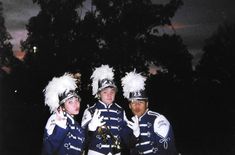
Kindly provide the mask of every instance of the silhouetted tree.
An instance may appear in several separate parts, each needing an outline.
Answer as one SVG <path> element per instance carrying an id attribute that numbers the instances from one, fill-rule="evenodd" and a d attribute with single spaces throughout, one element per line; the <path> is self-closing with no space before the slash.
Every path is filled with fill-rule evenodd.
<path id="1" fill-rule="evenodd" d="M 58 74 L 66 70 L 69 65 L 77 61 L 73 56 L 74 50 L 73 42 L 77 34 L 78 25 L 80 18 L 76 10 L 79 6 L 80 7 L 83 0 L 72 0 L 68 1 L 60 0 L 33 0 L 33 2 L 38 4 L 41 9 L 37 16 L 30 18 L 28 25 L 27 23 L 28 36 L 27 40 L 21 44 L 27 53 L 26 61 L 29 65 L 33 65 L 38 68 L 42 72 L 48 72 L 52 75 Z"/>
<path id="2" fill-rule="evenodd" d="M 176 10 L 183 4 L 181 0 L 172 0 L 165 4 L 158 4 L 154 3 L 150 0 L 133 0 L 129 1 L 121 0 L 114 0 L 106 1 L 92 0 L 91 10 L 87 11 L 84 17 L 79 16 L 75 9 L 80 6 L 82 1 L 75 0 L 71 1 L 41 1 L 33 0 L 40 5 L 41 10 L 37 16 L 31 18 L 27 27 L 29 37 L 22 45 L 28 53 L 28 57 L 29 62 L 35 62 L 31 66 L 35 65 L 40 67 L 44 71 L 57 74 L 70 68 L 74 69 L 78 66 L 87 66 L 81 69 L 82 74 L 87 80 L 91 72 L 89 68 L 103 64 L 109 64 L 115 68 L 119 76 L 123 76 L 125 72 L 135 68 L 140 71 L 147 73 L 147 63 L 152 62 L 167 69 L 173 80 L 181 80 L 181 77 L 190 76 L 192 58 L 179 36 L 175 35 L 159 34 L 159 26 L 171 26 L 171 19 L 175 14 Z M 37 47 L 36 52 L 32 47 Z"/>
<path id="3" fill-rule="evenodd" d="M 196 95 L 196 101 L 198 104 L 198 110 L 201 111 L 200 120 L 204 120 L 200 122 L 205 128 L 199 132 L 207 136 L 207 140 L 204 142 L 207 144 L 211 143 L 209 148 L 213 150 L 216 146 L 222 148 L 216 151 L 221 153 L 219 154 L 234 154 L 235 150 L 233 149 L 235 144 L 234 138 L 235 137 L 231 138 L 234 133 L 234 125 L 235 127 L 234 118 L 234 114 L 235 110 L 233 105 L 235 100 L 234 96 L 235 84 L 235 61 L 234 63 L 235 55 L 235 22 L 224 22 L 211 37 L 206 40 L 205 45 L 203 49 L 205 53 L 204 53 L 200 62 L 196 69 L 198 78 L 195 83 Z M 223 147 L 220 147 L 221 143 L 226 143 L 227 145 Z M 218 122 L 223 122 L 221 126 L 218 126 Z M 216 135 L 222 135 L 218 137 Z"/>
<path id="4" fill-rule="evenodd" d="M 5 20 L 3 15 L 3 11 L 2 2 L 0 2 L 0 98 L 1 102 L 0 106 L 8 103 L 5 103 L 6 99 L 10 96 L 7 95 L 10 93 L 12 93 L 12 81 L 11 79 L 12 75 L 11 75 L 16 68 L 19 64 L 19 61 L 14 57 L 12 49 L 12 45 L 10 42 L 11 36 L 7 30 L 5 26 Z"/>
<path id="5" fill-rule="evenodd" d="M 12 128 L 15 124 L 15 122 L 11 121 L 9 115 L 13 116 L 15 112 L 12 107 L 13 107 L 14 103 L 12 98 L 14 98 L 13 87 L 12 79 L 13 75 L 12 75 L 14 71 L 19 64 L 19 63 L 15 57 L 14 57 L 12 49 L 12 45 L 10 42 L 11 37 L 5 26 L 4 11 L 2 2 L 0 2 L 0 134 L 1 138 L 0 143 L 0 153 L 2 154 L 6 154 L 7 147 L 10 144 L 8 140 L 6 140 L 10 138 L 9 137 L 5 135 L 11 135 L 9 134 L 13 132 L 8 128 Z M 7 110 L 11 109 L 11 111 Z"/>
<path id="6" fill-rule="evenodd" d="M 207 38 L 206 44 L 204 47 L 205 52 L 198 66 L 197 65 L 197 69 L 200 74 L 200 76 L 209 78 L 210 80 L 215 82 L 219 84 L 224 84 L 229 81 L 230 82 L 234 79 L 235 75 L 235 61 L 234 63 L 235 55 L 234 51 L 235 49 L 235 45 L 234 47 L 235 39 L 235 23 L 227 23 L 227 22 L 218 28 L 218 29 L 208 40 Z"/>
<path id="7" fill-rule="evenodd" d="M 98 65 L 101 63 L 107 63 L 115 67 L 123 75 L 125 71 L 135 68 L 140 71 L 147 72 L 147 62 L 153 61 L 155 64 L 165 66 L 173 74 L 179 75 L 186 74 L 190 74 L 191 68 L 191 56 L 184 45 L 181 38 L 175 34 L 172 36 L 166 34 L 162 35 L 158 32 L 159 26 L 171 25 L 171 19 L 174 15 L 177 9 L 183 4 L 181 0 L 172 0 L 168 3 L 164 5 L 160 4 L 155 4 L 150 0 L 132 0 L 128 1 L 122 0 L 114 0 L 106 1 L 92 0 L 93 9 L 87 13 L 81 23 L 80 31 L 82 40 L 87 43 L 82 44 L 84 50 L 92 54 L 84 55 L 88 59 L 95 56 L 95 60 L 93 65 Z M 88 46 L 91 42 L 92 48 Z"/>
<path id="8" fill-rule="evenodd" d="M 83 0 L 68 0 L 70 1 L 62 0 L 33 0 L 33 2 L 38 4 L 41 10 L 39 11 L 38 15 L 30 18 L 29 23 L 25 26 L 28 31 L 28 36 L 26 40 L 22 44 L 22 49 L 26 52 L 26 56 L 24 62 L 27 70 L 25 75 L 28 82 L 30 86 L 29 90 L 34 89 L 36 90 L 30 95 L 39 102 L 43 99 L 43 94 L 42 92 L 47 83 L 52 77 L 61 75 L 66 71 L 70 71 L 74 69 L 80 67 L 75 65 L 78 60 L 74 53 L 79 52 L 76 48 L 74 41 L 77 37 L 78 33 L 78 29 L 80 18 L 77 8 L 81 7 Z"/>
<path id="9" fill-rule="evenodd" d="M 7 30 L 5 26 L 5 20 L 3 16 L 3 13 L 2 2 L 0 2 L 0 80 L 4 74 L 9 73 L 10 73 L 14 57 L 13 54 L 12 50 L 12 46 L 10 42 L 11 37 Z"/>
<path id="10" fill-rule="evenodd" d="M 128 71 L 136 68 L 138 72 L 143 72 L 147 75 L 148 63 L 152 62 L 159 67 L 164 69 L 159 74 L 151 77 L 154 83 L 150 83 L 149 89 L 152 93 L 153 107 L 156 109 L 155 102 L 159 101 L 161 105 L 173 104 L 173 108 L 176 114 L 181 107 L 178 103 L 187 101 L 181 101 L 185 96 L 190 97 L 182 91 L 179 91 L 175 84 L 184 84 L 186 80 L 191 77 L 191 60 L 192 58 L 179 35 L 161 34 L 159 30 L 163 27 L 173 27 L 171 23 L 171 19 L 182 4 L 182 0 L 171 0 L 165 4 L 158 4 L 154 3 L 150 0 L 92 0 L 91 10 L 88 10 L 83 17 L 80 13 L 82 0 L 33 0 L 33 2 L 38 4 L 41 9 L 37 16 L 31 18 L 26 27 L 28 31 L 28 38 L 22 43 L 22 47 L 27 53 L 25 61 L 27 75 L 25 74 L 27 81 L 27 90 L 32 92 L 28 94 L 31 102 L 35 101 L 42 105 L 42 91 L 47 82 L 53 77 L 66 71 L 80 71 L 82 75 L 82 90 L 81 95 L 83 99 L 83 107 L 92 100 L 89 84 L 91 83 L 90 78 L 93 67 L 103 64 L 108 64 L 116 70 L 116 76 L 119 93 L 118 97 L 121 96 L 120 78 Z M 169 112 L 169 107 L 167 111 L 163 106 L 163 112 Z M 153 92 L 161 92 L 157 95 Z M 158 97 L 164 94 L 160 100 Z"/>
<path id="11" fill-rule="evenodd" d="M 80 33 L 78 44 L 79 51 L 85 51 L 81 53 L 84 60 L 79 62 L 85 66 L 97 66 L 101 64 L 109 64 L 116 69 L 116 81 L 120 89 L 118 97 L 122 95 L 122 90 L 120 86 L 120 79 L 126 72 L 134 69 L 147 75 L 148 69 L 148 62 L 153 62 L 160 69 L 158 74 L 150 77 L 147 83 L 147 88 L 149 93 L 150 107 L 155 110 L 160 112 L 164 112 L 170 119 L 174 119 L 172 122 L 178 123 L 175 121 L 185 120 L 185 112 L 182 110 L 190 106 L 192 101 L 190 100 L 192 95 L 191 86 L 192 67 L 191 64 L 192 57 L 183 43 L 181 37 L 175 34 L 171 35 L 166 33 L 162 34 L 160 29 L 167 27 L 172 27 L 171 20 L 177 10 L 182 4 L 182 0 L 172 0 L 165 4 L 156 4 L 149 0 L 112 0 L 106 1 L 102 0 L 93 0 L 92 3 L 91 10 L 87 12 L 80 24 Z M 176 135 L 185 134 L 186 132 L 183 123 L 182 126 L 178 125 Z M 121 97 L 117 99 L 120 103 L 124 103 Z M 120 104 L 126 108 L 128 113 L 127 104 Z M 188 142 L 185 139 L 185 143 L 181 144 L 182 145 Z M 91 74 L 89 73 L 87 80 Z"/>
<path id="12" fill-rule="evenodd" d="M 93 67 L 102 64 L 108 64 L 115 68 L 117 77 L 115 78 L 120 79 L 126 72 L 136 68 L 138 71 L 148 73 L 148 63 L 152 62 L 168 71 L 167 73 L 171 80 L 183 84 L 185 79 L 191 76 L 191 56 L 187 50 L 180 37 L 175 34 L 171 35 L 167 34 L 161 34 L 159 31 L 160 27 L 168 26 L 171 27 L 171 19 L 175 14 L 176 10 L 183 4 L 181 0 L 172 0 L 165 4 L 158 4 L 154 3 L 150 0 L 112 0 L 106 1 L 92 0 L 91 9 L 87 11 L 84 17 L 79 14 L 80 6 L 82 1 L 75 0 L 71 1 L 53 0 L 33 0 L 40 5 L 41 10 L 37 16 L 31 18 L 27 27 L 29 37 L 22 45 L 28 53 L 26 61 L 34 73 L 38 73 L 47 72 L 49 77 L 54 76 L 65 71 L 80 69 L 79 70 L 82 74 L 82 90 L 88 90 L 89 80 Z M 40 75 L 40 80 L 48 81 L 48 78 L 43 79 Z M 116 80 L 119 87 L 120 87 L 120 81 Z M 37 49 L 33 50 L 34 45 Z"/>

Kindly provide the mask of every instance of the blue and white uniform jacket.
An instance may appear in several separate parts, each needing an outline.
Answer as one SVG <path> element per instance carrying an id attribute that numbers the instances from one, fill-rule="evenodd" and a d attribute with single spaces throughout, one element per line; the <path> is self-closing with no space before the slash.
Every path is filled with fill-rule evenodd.
<path id="1" fill-rule="evenodd" d="M 97 109 L 101 112 L 100 116 L 104 116 L 103 121 L 104 122 L 106 122 L 102 129 L 100 127 L 95 130 L 90 136 L 88 144 L 88 155 L 91 155 L 96 154 L 94 155 L 120 154 L 121 150 L 121 148 L 113 152 L 113 148 L 115 148 L 115 141 L 116 139 L 116 142 L 121 143 L 126 140 L 125 139 L 125 134 L 128 134 L 127 130 L 126 120 L 126 116 L 124 110 L 119 105 L 115 103 L 108 105 L 100 101 L 96 103 L 91 107 L 87 108 L 84 112 L 84 114 L 82 120 L 82 127 L 88 130 L 88 125 L 90 122 L 93 116 L 95 109 Z M 107 136 L 105 136 L 104 132 L 107 131 L 108 128 Z M 110 136 L 110 132 L 111 134 L 113 136 Z M 115 140 L 112 138 L 115 137 Z M 121 147 L 120 144 L 119 147 Z M 101 132 L 104 131 L 103 133 Z"/>
<path id="2" fill-rule="evenodd" d="M 83 151 L 83 146 L 85 138 L 84 130 L 70 115 L 66 114 L 67 119 L 67 123 L 58 125 L 55 120 L 56 114 L 52 114 L 50 118 L 48 120 L 45 129 L 44 133 L 43 144 L 42 155 L 82 155 Z"/>
<path id="3" fill-rule="evenodd" d="M 144 154 L 155 155 L 153 154 L 160 155 L 177 155 L 177 152 L 174 143 L 174 137 L 172 129 L 170 124 L 166 118 L 162 115 L 158 113 L 148 110 L 139 118 L 140 134 L 139 139 L 134 149 L 131 151 L 133 155 Z"/>

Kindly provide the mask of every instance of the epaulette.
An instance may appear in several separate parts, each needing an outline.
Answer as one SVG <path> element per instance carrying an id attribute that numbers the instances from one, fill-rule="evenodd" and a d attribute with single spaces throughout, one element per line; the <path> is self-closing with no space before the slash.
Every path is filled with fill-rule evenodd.
<path id="1" fill-rule="evenodd" d="M 156 117 L 160 116 L 160 114 L 156 112 L 152 111 L 149 110 L 147 113 L 149 115 L 156 116 Z"/>
<path id="2" fill-rule="evenodd" d="M 95 108 L 94 108 L 96 104 L 96 102 L 94 105 L 88 108 L 88 111 L 91 113 L 92 117 L 95 111 Z"/>
<path id="3" fill-rule="evenodd" d="M 123 108 L 119 105 L 117 103 L 113 103 L 121 110 L 123 110 Z"/>

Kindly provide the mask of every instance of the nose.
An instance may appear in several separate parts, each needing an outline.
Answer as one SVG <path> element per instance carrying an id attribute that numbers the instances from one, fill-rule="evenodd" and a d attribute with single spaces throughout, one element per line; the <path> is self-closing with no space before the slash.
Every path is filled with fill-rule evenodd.
<path id="1" fill-rule="evenodd" d="M 79 106 L 80 104 L 80 102 L 79 101 L 75 101 L 74 104 L 75 106 Z"/>
<path id="2" fill-rule="evenodd" d="M 111 97 L 112 95 L 112 93 L 108 93 L 108 95 L 106 96 Z"/>

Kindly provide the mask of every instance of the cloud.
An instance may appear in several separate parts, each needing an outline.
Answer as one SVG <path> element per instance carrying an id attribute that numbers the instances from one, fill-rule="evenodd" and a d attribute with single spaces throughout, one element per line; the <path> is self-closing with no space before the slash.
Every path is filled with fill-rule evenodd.
<path id="1" fill-rule="evenodd" d="M 18 51 L 20 47 L 20 41 L 22 41 L 26 39 L 27 37 L 27 31 L 22 29 L 17 29 L 19 30 L 12 30 L 10 33 L 13 38 L 13 39 L 9 41 L 12 43 L 13 47 L 13 51 Z"/>
<path id="2" fill-rule="evenodd" d="M 10 30 L 14 29 L 25 28 L 25 24 L 27 23 L 30 17 L 34 16 L 38 13 L 39 9 L 38 5 L 34 4 L 33 4 L 32 0 L 2 0 L 3 4 L 3 11 L 6 23 L 6 27 Z"/>
<path id="3" fill-rule="evenodd" d="M 5 20 L 5 25 L 8 31 L 11 35 L 13 39 L 12 38 L 11 42 L 13 45 L 13 51 L 18 50 L 19 50 L 20 41 L 26 39 L 27 34 L 25 26 L 30 18 L 37 15 L 39 11 L 39 7 L 37 4 L 33 4 L 32 0 L 2 0 L 3 6 L 3 13 Z"/>

